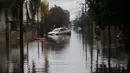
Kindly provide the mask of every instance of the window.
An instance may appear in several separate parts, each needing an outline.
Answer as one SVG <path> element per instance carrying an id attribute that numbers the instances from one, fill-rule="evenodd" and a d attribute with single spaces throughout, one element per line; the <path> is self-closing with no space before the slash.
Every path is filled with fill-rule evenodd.
<path id="1" fill-rule="evenodd" d="M 59 31 L 65 31 L 67 29 L 62 29 Z"/>

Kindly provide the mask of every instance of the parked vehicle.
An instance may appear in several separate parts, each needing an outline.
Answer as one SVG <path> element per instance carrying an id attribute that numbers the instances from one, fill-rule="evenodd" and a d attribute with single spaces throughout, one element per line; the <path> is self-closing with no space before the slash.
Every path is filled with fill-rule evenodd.
<path id="1" fill-rule="evenodd" d="M 55 29 L 48 33 L 48 35 L 70 35 L 71 33 L 71 31 L 69 29 L 65 28 L 55 28 Z"/>

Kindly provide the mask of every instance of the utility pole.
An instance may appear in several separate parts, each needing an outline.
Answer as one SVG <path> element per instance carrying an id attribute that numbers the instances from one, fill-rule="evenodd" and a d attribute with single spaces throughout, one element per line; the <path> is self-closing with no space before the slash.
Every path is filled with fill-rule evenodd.
<path id="1" fill-rule="evenodd" d="M 20 9 L 19 7 L 20 14 L 20 18 L 19 16 L 20 22 L 20 73 L 24 73 L 24 63 L 23 62 L 24 58 L 24 54 L 23 41 L 23 0 L 19 0 Z"/>

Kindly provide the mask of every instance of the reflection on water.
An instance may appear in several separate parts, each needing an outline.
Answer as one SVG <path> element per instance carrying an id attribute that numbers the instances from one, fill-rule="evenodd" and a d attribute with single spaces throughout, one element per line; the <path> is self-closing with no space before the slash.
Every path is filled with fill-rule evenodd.
<path id="1" fill-rule="evenodd" d="M 100 41 L 98 41 L 90 39 L 86 39 L 86 38 L 82 36 L 83 35 L 72 30 L 72 32 L 71 36 L 49 36 L 46 41 L 40 42 L 42 41 L 35 41 L 24 46 L 24 73 L 89 73 L 94 71 L 98 65 L 96 64 L 106 63 L 107 65 L 107 57 L 105 54 L 107 54 L 107 52 L 104 54 L 104 52 L 101 44 Z M 0 73 L 20 73 L 20 49 L 18 48 L 12 48 L 8 54 L 6 52 L 0 53 Z M 118 60 L 115 58 L 112 59 L 112 63 L 114 64 L 118 61 L 118 63 L 122 63 L 121 62 L 126 64 L 126 60 L 127 59 L 123 58 L 125 60 L 119 60 L 119 59 L 123 57 L 118 58 Z"/>
<path id="2" fill-rule="evenodd" d="M 59 51 L 61 51 L 68 47 L 70 40 L 70 36 L 49 36 L 47 39 L 46 44 L 45 42 L 45 46 L 48 46 L 48 50 L 49 49 L 56 52 Z"/>

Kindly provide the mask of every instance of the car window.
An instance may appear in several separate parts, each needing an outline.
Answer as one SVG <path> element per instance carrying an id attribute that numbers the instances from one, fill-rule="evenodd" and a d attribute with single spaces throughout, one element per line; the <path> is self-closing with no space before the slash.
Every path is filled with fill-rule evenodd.
<path id="1" fill-rule="evenodd" d="M 62 29 L 59 31 L 65 31 L 67 29 Z"/>

